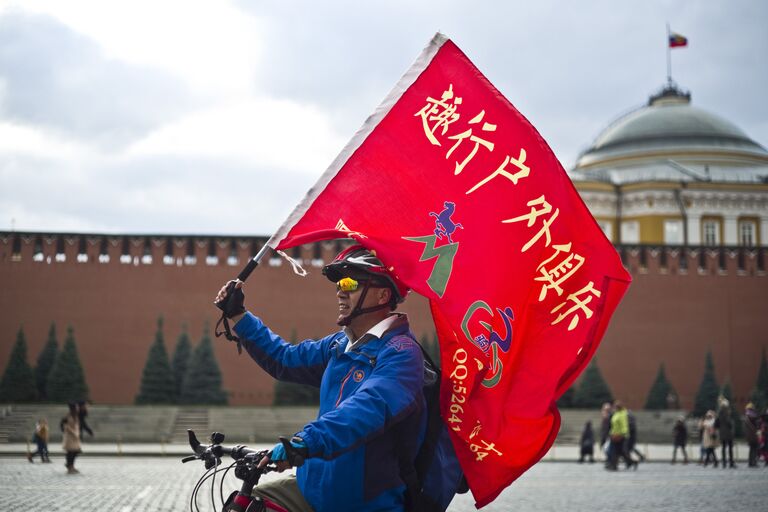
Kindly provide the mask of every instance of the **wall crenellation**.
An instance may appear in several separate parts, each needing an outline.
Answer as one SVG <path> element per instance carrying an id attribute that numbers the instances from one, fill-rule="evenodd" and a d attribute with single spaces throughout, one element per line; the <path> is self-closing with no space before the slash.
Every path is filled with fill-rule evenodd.
<path id="1" fill-rule="evenodd" d="M 29 261 L 40 263 L 73 264 L 96 263 L 103 264 L 191 266 L 200 265 L 216 266 L 221 265 L 242 266 L 261 249 L 269 238 L 261 236 L 161 235 L 66 234 L 21 232 L 0 232 L 0 261 L 18 262 Z M 624 245 L 615 246 L 625 266 L 632 274 L 753 275 L 765 275 L 768 264 L 768 248 L 647 245 Z M 287 254 L 305 266 L 321 267 L 351 242 L 343 240 L 330 240 L 304 245 L 287 250 Z M 282 259 L 274 253 L 267 261 L 270 266 L 282 266 Z"/>

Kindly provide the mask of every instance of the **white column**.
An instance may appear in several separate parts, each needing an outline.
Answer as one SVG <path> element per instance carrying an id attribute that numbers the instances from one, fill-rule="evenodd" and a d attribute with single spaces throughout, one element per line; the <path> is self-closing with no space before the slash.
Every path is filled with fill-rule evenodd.
<path id="1" fill-rule="evenodd" d="M 763 216 L 760 220 L 760 227 L 759 225 L 760 233 L 760 245 L 763 247 L 768 247 L 768 216 Z"/>
<path id="2" fill-rule="evenodd" d="M 699 245 L 701 242 L 701 227 L 700 220 L 701 218 L 699 214 L 687 214 L 687 233 L 688 239 L 687 243 L 690 245 Z"/>
<path id="3" fill-rule="evenodd" d="M 738 245 L 738 236 L 737 215 L 724 215 L 724 237 L 723 244 L 729 246 L 733 246 Z"/>

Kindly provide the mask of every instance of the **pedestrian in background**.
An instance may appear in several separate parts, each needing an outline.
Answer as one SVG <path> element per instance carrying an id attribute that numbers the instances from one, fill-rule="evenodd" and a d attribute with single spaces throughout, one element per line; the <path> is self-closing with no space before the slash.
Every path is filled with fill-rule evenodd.
<path id="1" fill-rule="evenodd" d="M 610 421 L 610 430 L 609 434 L 610 440 L 610 459 L 607 469 L 613 471 L 618 470 L 618 460 L 620 456 L 625 461 L 627 469 L 634 467 L 637 470 L 637 462 L 632 459 L 627 450 L 627 444 L 629 432 L 629 427 L 628 412 L 620 400 L 614 402 L 612 415 Z"/>
<path id="2" fill-rule="evenodd" d="M 747 442 L 749 447 L 748 462 L 748 467 L 757 467 L 759 448 L 759 443 L 758 434 L 760 421 L 757 412 L 754 407 L 754 406 L 751 402 L 745 405 L 745 414 L 743 418 L 743 422 L 746 442 Z"/>
<path id="3" fill-rule="evenodd" d="M 631 411 L 627 410 L 629 428 L 629 432 L 626 449 L 629 456 L 632 456 L 633 452 L 638 457 L 639 461 L 643 462 L 645 460 L 645 456 L 641 452 L 637 450 L 636 446 L 637 442 L 637 432 L 636 417 Z"/>
<path id="4" fill-rule="evenodd" d="M 28 455 L 29 462 L 32 463 L 35 456 L 39 454 L 41 459 L 41 462 L 46 463 L 50 462 L 48 451 L 48 440 L 49 436 L 47 420 L 44 418 L 40 418 L 36 424 L 32 439 L 37 447 L 36 451 Z"/>
<path id="5" fill-rule="evenodd" d="M 78 408 L 79 430 L 80 438 L 83 439 L 83 431 L 87 432 L 91 438 L 94 437 L 93 431 L 87 423 L 86 418 L 88 415 L 88 410 L 87 401 L 82 400 L 77 403 Z"/>
<path id="6" fill-rule="evenodd" d="M 580 440 L 580 457 L 578 462 L 583 464 L 585 457 L 588 457 L 590 463 L 594 463 L 594 434 L 591 421 L 586 421 Z"/>
<path id="7" fill-rule="evenodd" d="M 612 405 L 607 402 L 602 405 L 601 412 L 600 439 L 600 448 L 606 458 L 606 467 L 608 467 L 611 459 L 610 452 L 609 434 L 610 432 L 610 424 L 612 412 Z"/>
<path id="8" fill-rule="evenodd" d="M 676 457 L 678 448 L 681 449 L 684 459 L 683 464 L 688 464 L 688 458 L 686 448 L 688 433 L 684 417 L 680 416 L 676 421 L 673 427 L 673 449 L 672 464 L 676 464 Z"/>
<path id="9" fill-rule="evenodd" d="M 80 425 L 77 403 L 68 403 L 69 412 L 61 421 L 61 426 L 63 434 L 62 444 L 63 449 L 66 453 L 66 466 L 68 474 L 76 474 L 80 472 L 74 466 L 75 460 L 77 456 L 81 451 L 80 438 Z"/>
<path id="10" fill-rule="evenodd" d="M 725 398 L 721 398 L 716 423 L 721 445 L 721 456 L 723 469 L 724 467 L 736 468 L 733 457 L 733 450 L 734 428 L 729 401 Z"/>
<path id="11" fill-rule="evenodd" d="M 701 422 L 702 438 L 702 445 L 705 452 L 704 464 L 705 468 L 711 460 L 716 469 L 718 466 L 718 460 L 715 451 L 718 445 L 718 434 L 715 426 L 716 416 L 714 410 L 709 410 Z"/>

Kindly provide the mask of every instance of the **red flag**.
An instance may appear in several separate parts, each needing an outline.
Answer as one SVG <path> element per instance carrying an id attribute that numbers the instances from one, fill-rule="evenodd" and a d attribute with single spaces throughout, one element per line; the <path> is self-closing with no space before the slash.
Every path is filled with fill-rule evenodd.
<path id="1" fill-rule="evenodd" d="M 478 507 L 487 504 L 546 453 L 558 433 L 560 419 L 555 403 L 588 363 L 631 279 L 548 145 L 533 127 L 448 38 L 438 33 L 400 82 L 340 154 L 268 244 L 277 250 L 329 238 L 351 237 L 375 252 L 386 265 L 416 292 L 428 297 L 439 338 L 443 373 L 441 409 Z"/>

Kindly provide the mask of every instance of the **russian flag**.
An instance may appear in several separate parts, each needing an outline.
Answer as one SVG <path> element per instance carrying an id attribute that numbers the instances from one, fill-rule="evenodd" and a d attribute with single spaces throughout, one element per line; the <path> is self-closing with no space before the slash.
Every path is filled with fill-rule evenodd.
<path id="1" fill-rule="evenodd" d="M 687 38 L 679 34 L 675 33 L 671 33 L 669 36 L 669 47 L 672 48 L 679 47 L 683 47 L 687 46 Z"/>

